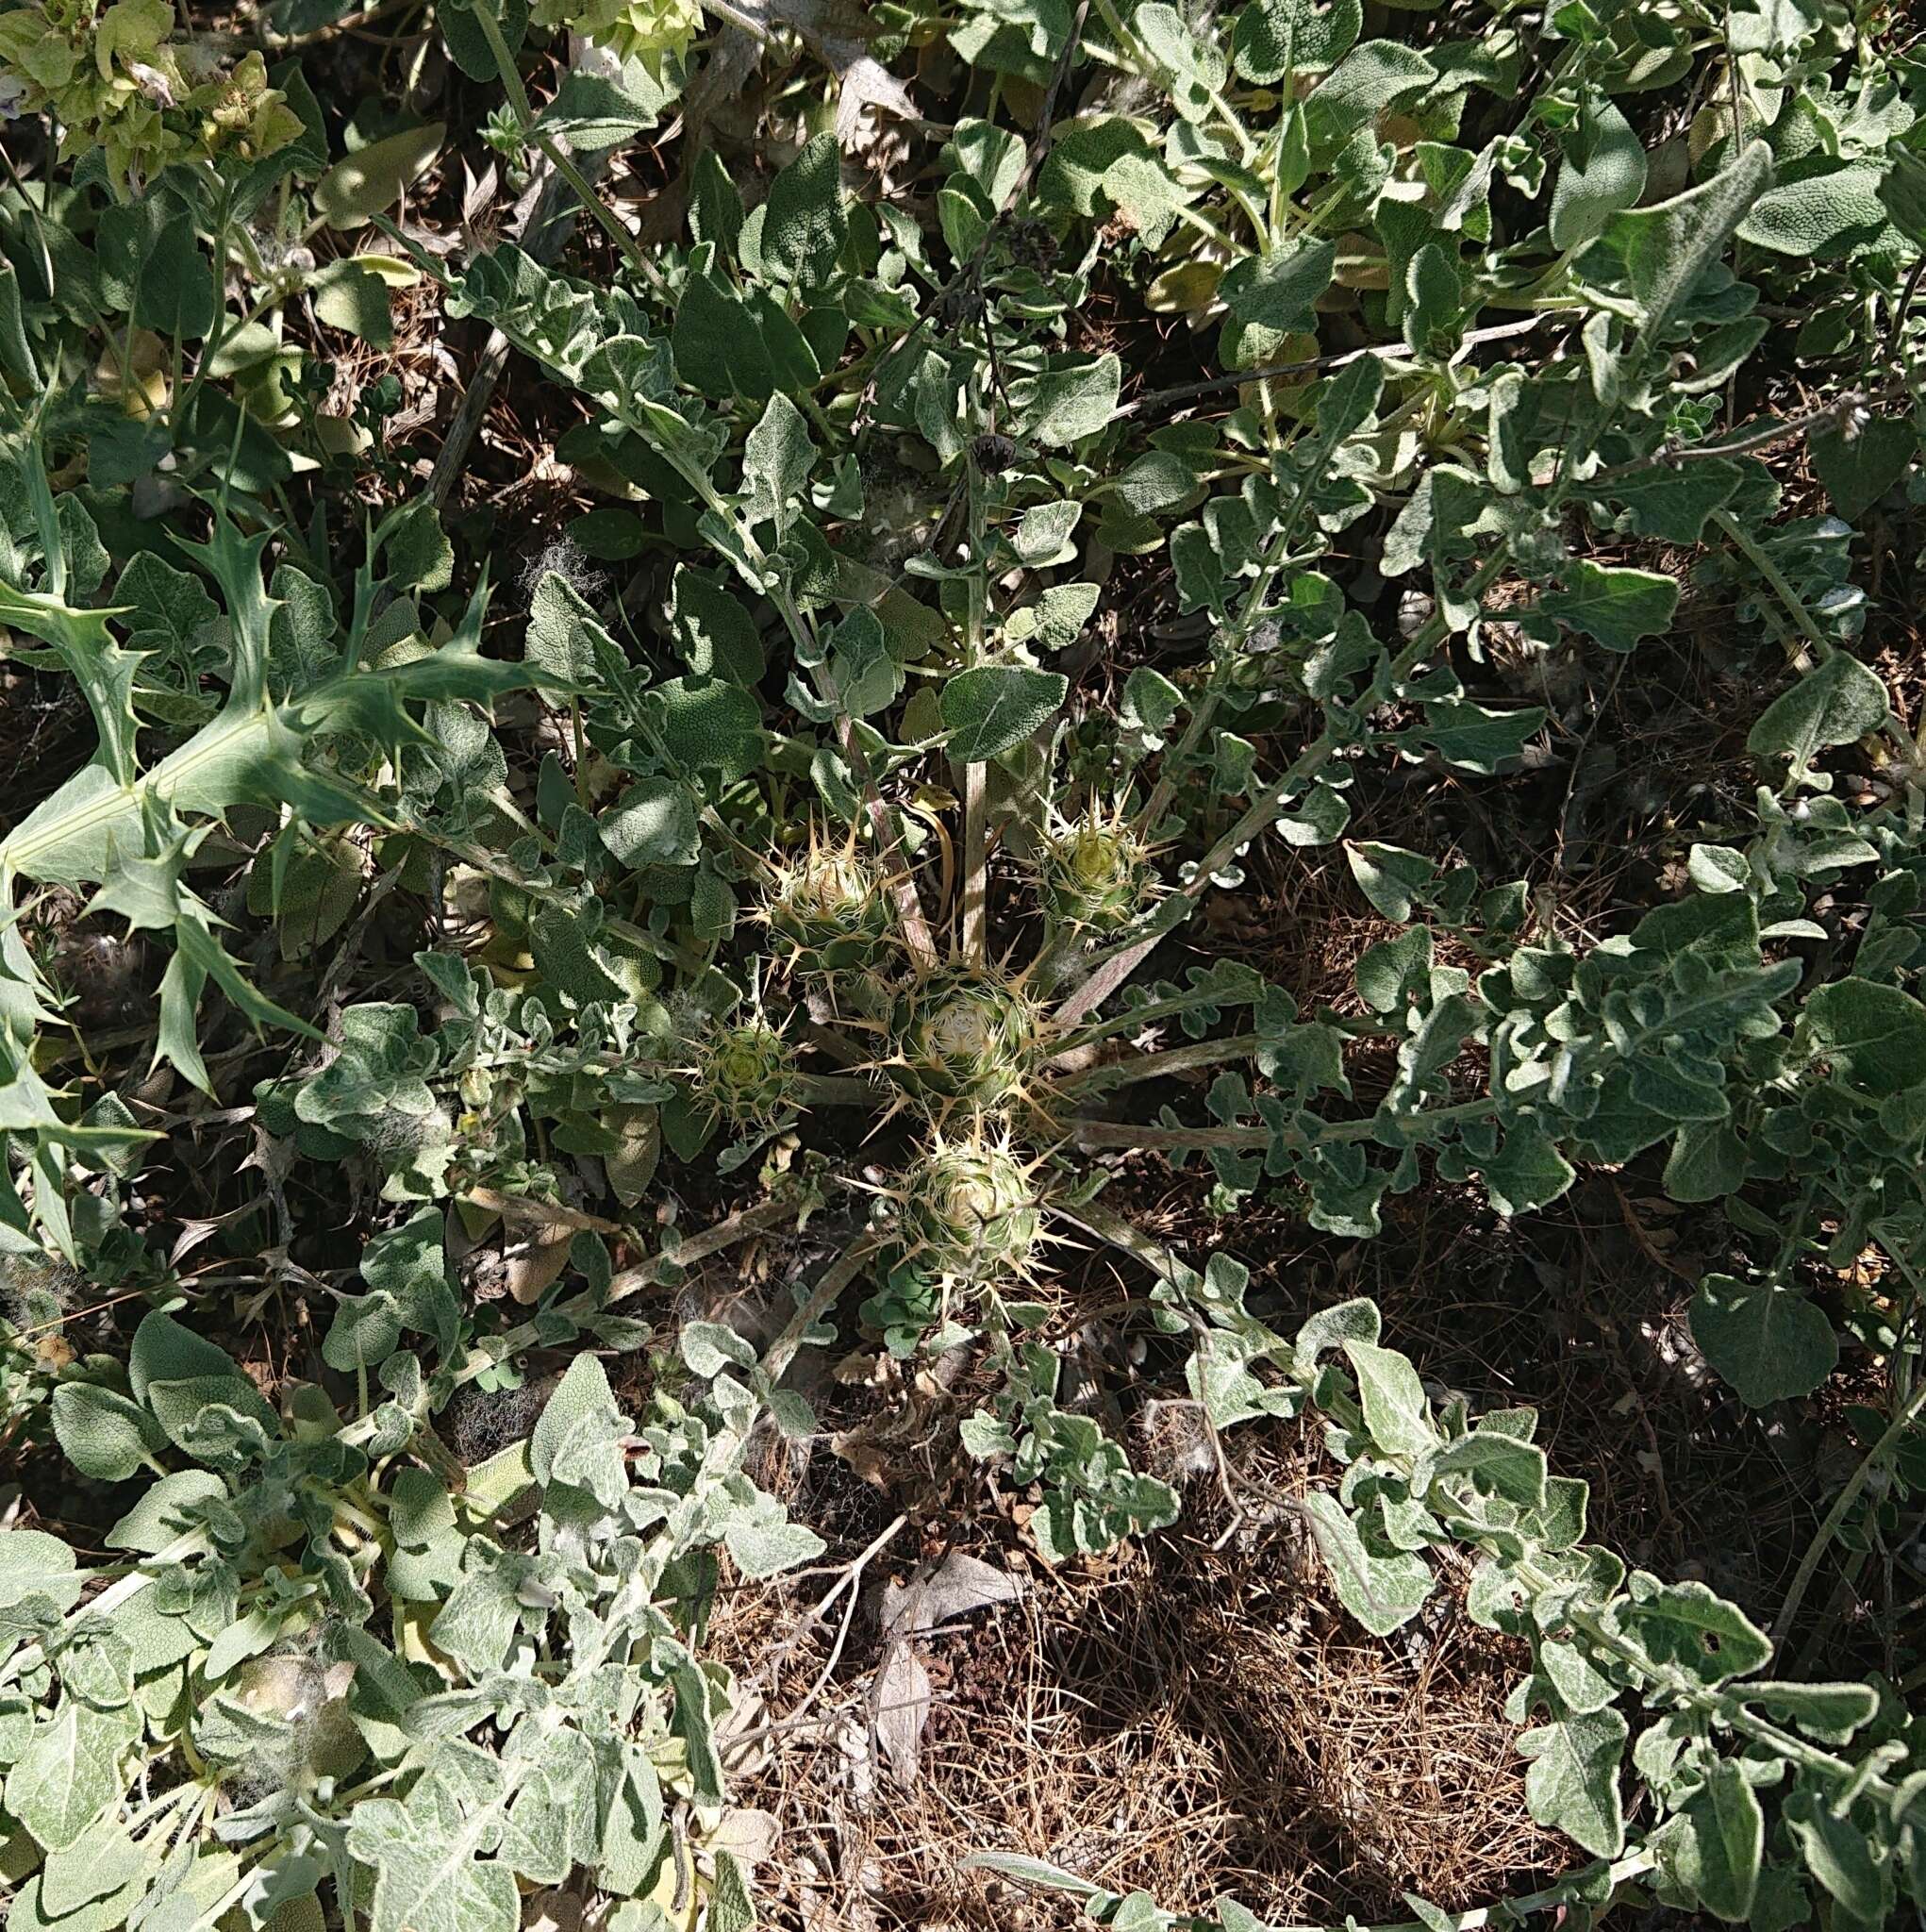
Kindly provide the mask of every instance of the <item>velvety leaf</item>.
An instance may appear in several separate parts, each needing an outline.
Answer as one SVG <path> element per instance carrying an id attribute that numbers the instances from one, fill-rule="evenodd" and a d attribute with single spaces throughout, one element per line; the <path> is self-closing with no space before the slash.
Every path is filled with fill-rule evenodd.
<path id="1" fill-rule="evenodd" d="M 1092 358 L 1074 358 L 1013 387 L 1011 400 L 1021 413 L 1025 433 L 1042 444 L 1067 446 L 1105 428 L 1116 415 L 1121 381 L 1121 364 L 1114 354 Z"/>
<path id="2" fill-rule="evenodd" d="M 1736 231 L 1743 241 L 1776 252 L 1809 259 L 1822 258 L 1839 251 L 1852 240 L 1876 233 L 1886 218 L 1879 193 L 1883 169 L 1877 161 L 1837 159 L 1818 154 L 1790 164 L 1782 182 L 1760 195 Z"/>
<path id="3" fill-rule="evenodd" d="M 1407 1357 L 1367 1341 L 1347 1338 L 1342 1346 L 1356 1377 L 1366 1423 L 1374 1441 L 1388 1454 L 1417 1459 L 1437 1447 L 1437 1436 L 1429 1412 L 1429 1403 L 1416 1370 Z"/>
<path id="4" fill-rule="evenodd" d="M 374 1878 L 370 1922 L 374 1932 L 520 1932 L 520 1898 L 512 1867 L 475 1856 L 483 1831 L 480 1823 L 464 1824 L 451 1801 L 437 1802 L 420 1784 L 406 1802 L 384 1797 L 366 1800 L 355 1807 L 347 1838 L 348 1851 L 358 1863 L 373 1868 Z"/>
<path id="5" fill-rule="evenodd" d="M 1602 94 L 1587 94 L 1553 185 L 1549 224 L 1552 242 L 1560 250 L 1573 250 L 1602 231 L 1613 214 L 1635 206 L 1647 182 L 1647 161 L 1644 147 L 1619 108 Z"/>
<path id="6" fill-rule="evenodd" d="M 1771 1657 L 1771 1642 L 1735 1606 L 1699 1582 L 1665 1583 L 1637 1572 L 1631 1581 L 1631 1599 L 1619 1607 L 1619 1622 L 1658 1664 L 1677 1669 L 1710 1689 L 1761 1668 Z"/>
<path id="7" fill-rule="evenodd" d="M 1817 987 L 1806 1002 L 1800 1022 L 1801 1037 L 1814 1056 L 1826 1061 L 1835 1076 L 1853 1091 L 1883 1099 L 1926 1081 L 1926 1005 L 1896 987 L 1853 976 Z"/>
<path id="8" fill-rule="evenodd" d="M 166 1445 L 166 1438 L 147 1409 L 111 1390 L 78 1382 L 61 1384 L 54 1390 L 51 1403 L 56 1435 L 67 1458 L 81 1474 L 108 1482 L 125 1481 Z"/>
<path id="9" fill-rule="evenodd" d="M 1495 1209 L 1502 1214 L 1516 1215 L 1541 1208 L 1562 1195 L 1575 1177 L 1575 1171 L 1540 1123 L 1526 1117 L 1506 1128 L 1499 1153 L 1484 1162 L 1483 1170 L 1486 1187 Z"/>
<path id="10" fill-rule="evenodd" d="M 606 1509 L 617 1507 L 629 1489 L 623 1443 L 629 1424 L 616 1406 L 606 1373 L 597 1357 L 586 1353 L 575 1356 L 546 1405 L 531 1439 L 531 1467 L 540 1484 L 563 1483 L 588 1491 Z"/>
<path id="11" fill-rule="evenodd" d="M 1869 1836 L 1849 1817 L 1835 1817 L 1830 1793 L 1801 1787 L 1785 1798 L 1781 1812 L 1813 1874 L 1836 1902 L 1860 1924 L 1869 1926 L 1886 1923 L 1888 1899 L 1886 1879 L 1875 1858 Z"/>
<path id="12" fill-rule="evenodd" d="M 760 240 L 762 261 L 781 279 L 813 287 L 828 277 L 847 233 L 847 221 L 840 205 L 840 158 L 834 136 L 822 132 L 811 138 L 799 155 L 777 176 L 770 192 Z"/>
<path id="13" fill-rule="evenodd" d="M 1693 1338 L 1711 1365 L 1749 1407 L 1762 1407 L 1773 1402 L 1806 1394 L 1825 1381 L 1838 1362 L 1838 1342 L 1826 1313 L 1795 1289 L 1768 1285 L 1748 1288 L 1727 1275 L 1706 1275 L 1689 1307 Z"/>
<path id="14" fill-rule="evenodd" d="M 1679 586 L 1674 577 L 1638 569 L 1602 566 L 1577 558 L 1565 571 L 1565 588 L 1546 592 L 1540 608 L 1613 650 L 1629 653 L 1643 637 L 1664 634 L 1669 628 L 1678 603 Z"/>
<path id="15" fill-rule="evenodd" d="M 446 125 L 432 123 L 384 137 L 334 164 L 319 180 L 312 194 L 316 209 L 331 229 L 349 230 L 365 225 L 374 215 L 388 211 L 408 187 L 430 168 L 446 140 Z"/>
<path id="16" fill-rule="evenodd" d="M 1764 1818 L 1760 1804 L 1737 1762 L 1721 1758 L 1710 1768 L 1703 1782 L 1684 1806 L 1685 1835 L 1670 1856 L 1671 1870 L 1692 1890 L 1705 1909 L 1728 1923 L 1742 1923 L 1750 1914 L 1756 1892 L 1764 1844 Z"/>
<path id="17" fill-rule="evenodd" d="M 1313 1491 L 1304 1498 L 1302 1507 L 1341 1604 L 1369 1632 L 1386 1637 L 1415 1617 L 1429 1596 L 1436 1579 L 1422 1558 L 1407 1551 L 1380 1556 L 1366 1547 L 1354 1524 L 1337 1499 L 1322 1491 Z"/>
<path id="18" fill-rule="evenodd" d="M 1360 0 L 1253 0 L 1238 12 L 1233 36 L 1234 61 L 1241 77 L 1261 86 L 1273 85 L 1288 72 L 1315 71 L 1335 65 L 1355 42 L 1363 17 Z"/>
<path id="19" fill-rule="evenodd" d="M 1809 445 L 1813 465 L 1842 518 L 1855 522 L 1903 475 L 1920 447 L 1915 425 L 1905 418 L 1883 416 L 1856 425 L 1850 433 L 1844 428 L 1828 428 L 1812 435 Z"/>
<path id="20" fill-rule="evenodd" d="M 124 1790 L 119 1758 L 131 1740 L 127 1728 L 117 1717 L 100 1713 L 75 1698 L 66 1697 L 52 1715 L 36 1724 L 26 1748 L 7 1776 L 7 1806 L 47 1852 L 59 1851 L 78 1843 Z"/>
<path id="21" fill-rule="evenodd" d="M 1526 1779 L 1526 1798 L 1532 1816 L 1540 1824 L 1564 1833 L 1596 1857 L 1616 1857 L 1624 1844 L 1624 1814 L 1619 1785 L 1619 1769 L 1628 1735 L 1627 1722 L 1616 1709 L 1607 1708 L 1582 1715 L 1570 1715 L 1520 1734 L 1518 1748 L 1531 1761 Z"/>
<path id="22" fill-rule="evenodd" d="M 687 787 L 663 778 L 646 778 L 632 785 L 598 823 L 603 842 L 621 863 L 632 867 L 656 864 L 686 866 L 694 864 L 699 855 L 699 838 L 695 804 Z"/>
<path id="23" fill-rule="evenodd" d="M 827 1548 L 822 1539 L 802 1524 L 781 1522 L 762 1523 L 731 1524 L 724 1533 L 724 1542 L 740 1574 L 751 1579 L 765 1578 L 814 1560 Z"/>
<path id="24" fill-rule="evenodd" d="M 1852 741 L 1880 726 L 1887 716 L 1888 699 L 1884 685 L 1877 675 L 1845 651 L 1835 651 L 1815 670 L 1779 696 L 1757 720 L 1747 738 L 1748 749 L 1757 758 L 1784 756 L 1791 759 L 1794 776 L 1802 775 L 1820 751 Z"/>
<path id="25" fill-rule="evenodd" d="M 965 670 L 944 685 L 938 705 L 951 756 L 959 762 L 979 762 L 1005 752 L 1041 728 L 1061 706 L 1069 690 L 1066 676 L 1014 665 L 990 665 Z"/>

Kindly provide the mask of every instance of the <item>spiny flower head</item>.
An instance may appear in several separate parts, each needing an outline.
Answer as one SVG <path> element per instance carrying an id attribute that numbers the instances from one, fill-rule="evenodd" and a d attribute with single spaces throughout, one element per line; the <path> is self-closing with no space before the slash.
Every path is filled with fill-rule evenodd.
<path id="1" fill-rule="evenodd" d="M 905 1260 L 927 1274 L 978 1284 L 1024 1268 L 1041 1234 L 1041 1215 L 1027 1170 L 1004 1138 L 978 1134 L 957 1141 L 937 1135 L 903 1175 L 899 1221 Z"/>
<path id="2" fill-rule="evenodd" d="M 748 1020 L 716 1026 L 700 1041 L 692 1073 L 700 1096 L 726 1120 L 740 1125 L 769 1125 L 795 1108 L 795 1054 L 785 1035 L 758 1013 Z"/>
<path id="3" fill-rule="evenodd" d="M 1108 933 L 1125 924 L 1146 907 L 1157 889 L 1147 848 L 1120 813 L 1105 815 L 1094 806 L 1081 817 L 1054 829 L 1045 836 L 1039 865 L 1041 890 L 1046 908 L 1054 919 L 1077 927 Z"/>
<path id="4" fill-rule="evenodd" d="M 897 1056 L 889 1071 L 911 1095 L 925 1101 L 956 1101 L 982 1109 L 999 1108 L 1014 1101 L 1041 1058 L 1042 1019 L 1038 1006 L 1018 981 L 997 973 L 953 966 L 913 982 L 897 999 L 891 1025 Z"/>
<path id="5" fill-rule="evenodd" d="M 830 846 L 812 832 L 807 851 L 793 859 L 777 862 L 765 900 L 765 913 L 772 929 L 798 948 L 798 963 L 818 971 L 839 971 L 865 964 L 874 954 L 888 926 L 888 908 L 881 878 L 870 861 L 851 843 Z"/>

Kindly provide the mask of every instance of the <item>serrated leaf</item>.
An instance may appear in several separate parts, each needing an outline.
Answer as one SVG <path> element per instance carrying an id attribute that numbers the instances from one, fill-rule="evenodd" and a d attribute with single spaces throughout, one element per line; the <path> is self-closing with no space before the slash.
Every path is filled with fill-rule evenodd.
<path id="1" fill-rule="evenodd" d="M 1613 1708 L 1594 1712 L 1569 1716 L 1520 1734 L 1518 1748 L 1531 1761 L 1526 1779 L 1527 1803 L 1533 1818 L 1540 1824 L 1562 1832 L 1597 1857 L 1617 1857 L 1624 1844 L 1624 1816 L 1618 1774 L 1629 1730 L 1625 1720 Z"/>

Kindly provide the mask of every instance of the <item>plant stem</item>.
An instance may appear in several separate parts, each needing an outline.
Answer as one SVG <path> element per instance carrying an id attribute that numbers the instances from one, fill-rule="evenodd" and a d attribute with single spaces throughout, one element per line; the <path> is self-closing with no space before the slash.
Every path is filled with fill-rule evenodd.
<path id="1" fill-rule="evenodd" d="M 858 1237 L 823 1273 L 802 1306 L 764 1354 L 760 1368 L 771 1385 L 779 1382 L 811 1326 L 826 1313 L 859 1273 L 874 1250 L 867 1237 Z"/>
<path id="2" fill-rule="evenodd" d="M 541 151 L 578 197 L 584 208 L 610 238 L 633 268 L 642 275 L 658 296 L 673 301 L 672 291 L 635 238 L 596 193 L 564 146 L 536 125 L 536 118 L 515 61 L 491 8 L 494 0 L 475 0 L 472 11 L 481 27 L 496 63 L 519 132 Z"/>
<path id="3" fill-rule="evenodd" d="M 965 812 L 962 893 L 959 938 L 960 952 L 965 964 L 981 973 L 988 960 L 988 768 L 983 761 L 968 761 L 961 768 Z M 973 457 L 966 455 L 971 575 L 968 583 L 964 665 L 966 671 L 981 664 L 984 649 L 988 595 L 983 477 Z"/>
<path id="4" fill-rule="evenodd" d="M 1718 525 L 1767 581 L 1803 636 L 1816 647 L 1821 658 L 1831 655 L 1834 645 L 1815 622 L 1800 595 L 1768 553 L 1731 512 L 1721 508 L 1712 511 L 1712 521 Z"/>
<path id="5" fill-rule="evenodd" d="M 1107 1062 L 1065 1077 L 1057 1083 L 1062 1091 L 1082 1095 L 1107 1092 L 1144 1081 L 1172 1075 L 1229 1060 L 1243 1058 L 1258 1051 L 1263 1042 L 1252 1033 L 1188 1043 L 1121 1061 Z"/>
<path id="6" fill-rule="evenodd" d="M 1769 1634 L 1776 1646 L 1785 1640 L 1820 1560 L 1868 1480 L 1893 1452 L 1906 1430 L 1926 1409 L 1926 1382 L 1922 1382 L 1861 1461 L 1817 1528 L 1794 1575 Z"/>

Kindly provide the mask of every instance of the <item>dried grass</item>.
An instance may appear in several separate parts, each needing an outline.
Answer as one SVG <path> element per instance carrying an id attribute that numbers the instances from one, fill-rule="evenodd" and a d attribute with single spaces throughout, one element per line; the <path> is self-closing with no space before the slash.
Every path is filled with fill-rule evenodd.
<path id="1" fill-rule="evenodd" d="M 1027 1562 L 1004 1524 L 978 1524 L 968 1540 L 978 1555 L 1029 1575 L 1025 1599 L 936 1635 L 921 1651 L 934 1689 L 920 1780 L 908 1790 L 894 1785 L 872 1742 L 881 1636 L 867 1607 L 805 1727 L 784 1734 L 780 1719 L 820 1674 L 838 1622 L 786 1658 L 767 1705 L 774 1747 L 738 1794 L 779 1819 L 779 1851 L 760 1879 L 787 1923 L 806 1926 L 1056 1926 L 1075 1920 L 1071 1905 L 963 1868 L 971 1853 L 1002 1849 L 1044 1857 L 1120 1891 L 1141 1888 L 1171 1908 L 1201 1912 L 1228 1893 L 1270 1920 L 1341 1920 L 1344 1914 L 1403 1917 L 1406 1890 L 1455 1908 L 1527 1888 L 1573 1861 L 1572 1848 L 1529 1821 L 1504 1697 L 1521 1670 L 1521 1652 L 1465 1620 L 1454 1589 L 1441 1591 L 1424 1618 L 1386 1642 L 1366 1637 L 1334 1607 L 1287 1500 L 1322 1473 L 1313 1431 L 1285 1424 L 1236 1438 L 1244 1522 L 1221 1552 L 1210 1546 L 1231 1519 L 1212 1482 L 1197 1482 L 1187 1508 L 1187 1532 L 1088 1569 L 1052 1574 Z M 717 1608 L 711 1645 L 749 1682 L 809 1602 L 815 1586 L 726 1595 Z M 916 1549 L 905 1535 L 884 1559 L 905 1574 Z"/>

